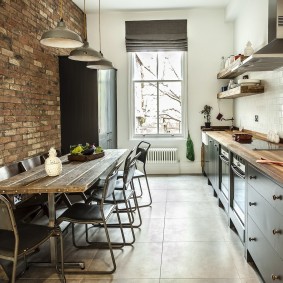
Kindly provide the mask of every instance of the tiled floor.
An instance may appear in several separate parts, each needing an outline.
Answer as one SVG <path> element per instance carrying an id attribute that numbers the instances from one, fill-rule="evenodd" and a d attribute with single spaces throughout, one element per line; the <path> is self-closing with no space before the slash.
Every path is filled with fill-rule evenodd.
<path id="1" fill-rule="evenodd" d="M 153 207 L 142 208 L 143 224 L 140 229 L 135 229 L 136 241 L 134 245 L 125 247 L 121 250 L 114 250 L 117 263 L 117 271 L 111 275 L 85 275 L 67 274 L 67 282 L 86 283 L 92 282 L 103 283 L 111 282 L 116 283 L 254 283 L 262 282 L 255 271 L 244 259 L 244 248 L 235 233 L 228 228 L 227 221 L 223 210 L 219 208 L 206 179 L 202 176 L 152 176 L 149 180 L 153 197 Z M 65 234 L 65 254 L 66 260 L 77 261 L 81 260 L 85 261 L 88 269 L 106 268 L 110 261 L 107 250 L 77 250 L 72 247 L 70 233 Z M 55 283 L 59 282 L 57 274 L 51 269 L 33 267 L 17 282 L 46 282 Z M 48 253 L 48 247 L 44 247 L 36 257 L 42 256 L 46 257 Z M 118 231 L 111 231 L 112 238 L 118 238 Z"/>

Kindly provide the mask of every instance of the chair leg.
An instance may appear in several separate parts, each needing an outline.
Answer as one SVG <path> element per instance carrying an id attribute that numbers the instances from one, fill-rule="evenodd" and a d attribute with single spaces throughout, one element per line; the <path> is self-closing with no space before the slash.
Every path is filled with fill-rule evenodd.
<path id="1" fill-rule="evenodd" d="M 144 176 L 145 178 L 147 187 L 148 193 L 150 199 L 149 203 L 143 205 L 139 205 L 139 208 L 146 207 L 150 206 L 152 203 L 152 198 L 149 185 L 148 180 L 146 172 Z M 139 177 L 138 179 L 140 187 L 141 186 L 140 179 Z"/>
<path id="2" fill-rule="evenodd" d="M 136 210 L 138 214 L 139 220 L 139 224 L 135 225 L 132 226 L 135 228 L 139 228 L 142 224 L 142 220 L 140 211 L 136 195 L 135 190 L 134 193 L 133 197 Z"/>
<path id="3" fill-rule="evenodd" d="M 16 277 L 17 262 L 17 256 L 16 256 L 13 261 L 13 263 L 12 276 L 11 283 L 15 283 Z"/>
<path id="4" fill-rule="evenodd" d="M 116 263 L 112 247 L 112 244 L 111 243 L 109 234 L 106 222 L 103 223 L 104 227 L 106 236 L 110 252 L 113 265 L 113 269 L 112 270 L 107 272 L 108 271 L 104 271 L 103 273 L 108 274 L 114 273 L 116 269 Z"/>
<path id="5" fill-rule="evenodd" d="M 109 249 L 113 267 L 111 270 L 107 271 L 97 271 L 79 270 L 74 270 L 70 271 L 70 273 L 75 274 L 111 274 L 115 272 L 116 268 L 116 263 L 113 251 L 113 248 L 111 243 L 109 234 L 107 228 L 106 222 L 103 222 L 103 225 L 105 232 L 107 240 L 107 248 L 105 245 L 105 248 Z M 82 246 L 78 246 L 76 243 L 74 229 L 74 223 L 72 223 L 72 231 L 73 245 L 78 248 L 86 249 L 99 248 L 99 247 L 92 245 Z M 65 275 L 64 278 L 63 280 L 65 280 Z M 61 261 L 63 260 L 62 258 Z"/>

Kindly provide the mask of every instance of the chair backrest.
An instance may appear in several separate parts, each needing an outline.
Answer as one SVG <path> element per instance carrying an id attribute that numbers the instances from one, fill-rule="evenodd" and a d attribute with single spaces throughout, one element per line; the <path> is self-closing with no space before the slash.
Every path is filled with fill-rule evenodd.
<path id="1" fill-rule="evenodd" d="M 136 150 L 136 154 L 141 153 L 139 157 L 138 156 L 138 160 L 144 164 L 144 166 L 145 166 L 147 155 L 149 149 L 151 145 L 150 143 L 143 141 L 141 141 L 138 145 Z"/>
<path id="2" fill-rule="evenodd" d="M 0 181 L 5 180 L 22 172 L 22 171 L 20 167 L 19 163 L 13 163 L 15 164 L 6 165 L 0 168 Z"/>
<path id="3" fill-rule="evenodd" d="M 104 198 L 105 199 L 112 195 L 115 189 L 117 177 L 118 175 L 118 170 L 121 165 L 123 162 L 123 160 L 122 160 L 110 171 L 106 178 L 105 183 L 103 190 L 102 203 L 104 202 Z"/>
<path id="4" fill-rule="evenodd" d="M 124 168 L 123 181 L 124 185 L 124 189 L 128 189 L 127 188 L 132 180 L 133 177 L 135 172 L 136 166 L 136 162 L 140 156 L 141 154 L 141 152 L 139 152 L 129 161 L 127 166 L 128 167 Z"/>
<path id="5" fill-rule="evenodd" d="M 16 225 L 16 224 L 13 212 L 12 207 L 10 203 L 6 197 L 2 195 L 0 195 L 0 220 L 1 218 L 0 225 L 0 230 L 6 230 L 15 232 L 17 230 Z"/>
<path id="6" fill-rule="evenodd" d="M 131 161 L 133 152 L 136 151 L 136 147 L 132 148 L 134 149 L 131 149 L 129 153 L 125 159 L 124 164 L 124 171 L 127 167 L 129 162 Z"/>
<path id="7" fill-rule="evenodd" d="M 31 157 L 31 158 L 20 161 L 20 164 L 23 170 L 23 171 L 27 171 L 33 169 L 33 168 L 42 164 L 40 156 L 34 156 L 36 157 Z"/>

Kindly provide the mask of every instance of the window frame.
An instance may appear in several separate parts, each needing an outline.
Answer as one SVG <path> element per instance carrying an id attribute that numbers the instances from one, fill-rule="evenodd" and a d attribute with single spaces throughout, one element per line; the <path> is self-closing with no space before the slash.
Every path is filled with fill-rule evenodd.
<path id="1" fill-rule="evenodd" d="M 151 139 L 156 139 L 156 138 L 160 139 L 165 138 L 163 139 L 174 138 L 185 138 L 187 131 L 187 119 L 188 115 L 187 110 L 187 92 L 188 94 L 187 87 L 187 52 L 183 51 L 174 51 L 177 52 L 182 52 L 181 61 L 182 78 L 181 87 L 181 109 L 182 113 L 181 117 L 182 121 L 181 134 L 135 134 L 135 105 L 134 86 L 135 82 L 139 82 L 138 80 L 134 80 L 134 54 L 140 52 L 128 52 L 128 77 L 129 81 L 128 86 L 128 98 L 129 103 L 128 107 L 129 111 L 128 119 L 129 123 L 129 138 L 132 139 L 144 138 Z M 159 80 L 159 82 L 166 81 L 174 82 L 180 80 Z M 149 81 L 158 82 L 158 80 L 144 80 Z"/>

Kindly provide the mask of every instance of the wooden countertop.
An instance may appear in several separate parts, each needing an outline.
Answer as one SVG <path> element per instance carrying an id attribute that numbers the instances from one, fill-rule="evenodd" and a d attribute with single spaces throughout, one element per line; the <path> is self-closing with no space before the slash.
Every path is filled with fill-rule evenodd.
<path id="1" fill-rule="evenodd" d="M 270 177 L 281 186 L 283 187 L 283 166 L 267 164 L 260 164 L 255 161 L 262 158 L 279 161 L 283 161 L 283 145 L 282 146 L 282 150 L 254 150 L 250 149 L 239 143 L 233 140 L 232 136 L 233 132 L 229 131 L 207 131 L 206 134 L 210 137 L 214 139 L 221 144 L 231 151 L 240 156 L 259 170 L 264 173 Z"/>

